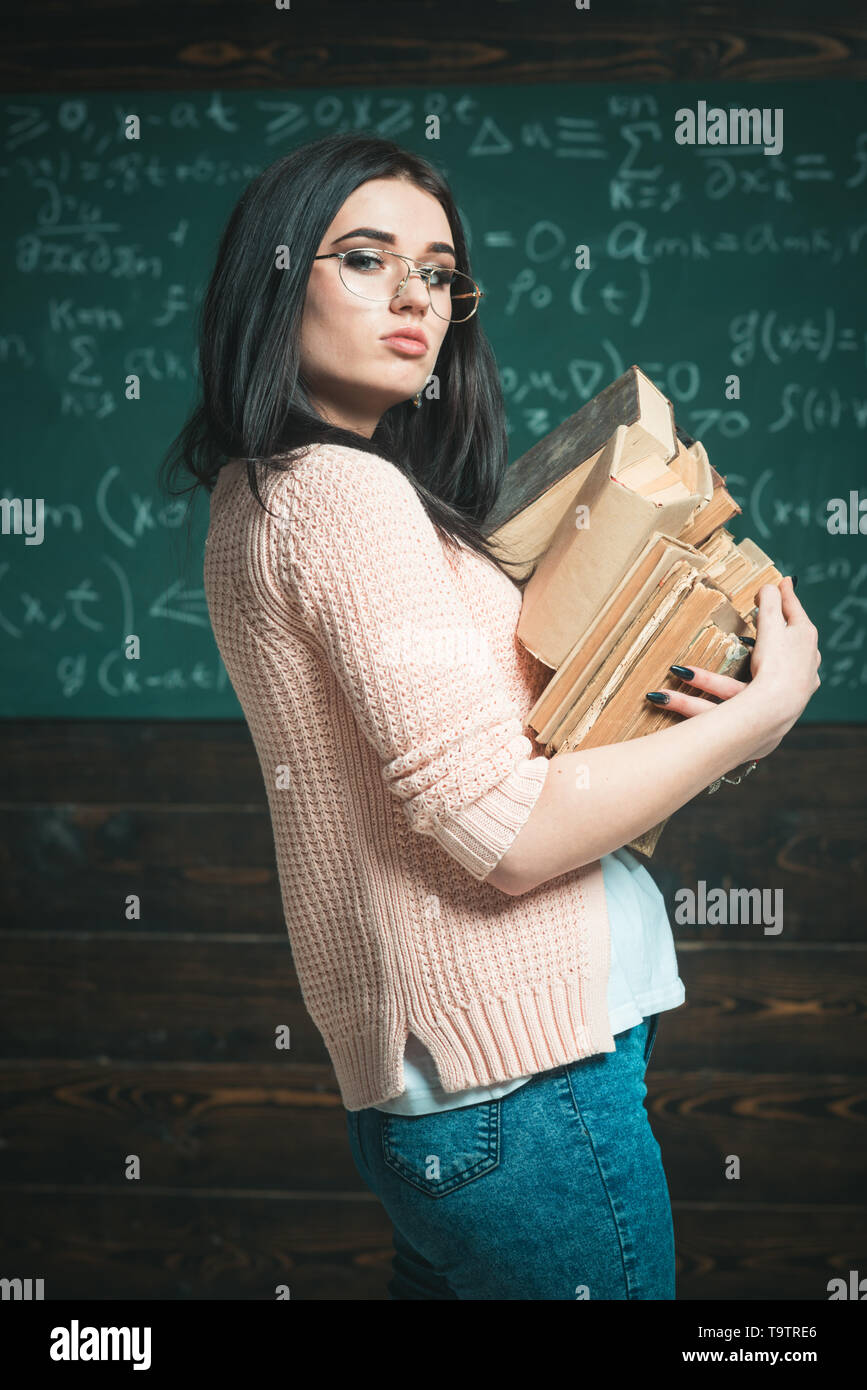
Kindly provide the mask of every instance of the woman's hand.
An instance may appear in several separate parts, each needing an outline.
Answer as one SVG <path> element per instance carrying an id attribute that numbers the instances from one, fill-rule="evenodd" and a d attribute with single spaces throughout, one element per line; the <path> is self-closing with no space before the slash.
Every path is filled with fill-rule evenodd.
<path id="1" fill-rule="evenodd" d="M 749 690 L 752 704 L 758 703 L 766 717 L 761 720 L 763 729 L 751 758 L 759 758 L 774 750 L 798 718 L 821 683 L 816 672 L 822 658 L 818 648 L 818 633 L 795 594 L 790 577 L 785 577 L 779 585 L 765 584 L 758 591 L 757 637 L 751 656 L 751 680 L 747 682 L 714 673 L 704 668 L 692 667 L 693 677 L 685 682 L 721 700 L 727 700 Z M 706 713 L 715 707 L 715 703 L 680 691 L 669 691 L 665 709 L 689 717 Z"/>

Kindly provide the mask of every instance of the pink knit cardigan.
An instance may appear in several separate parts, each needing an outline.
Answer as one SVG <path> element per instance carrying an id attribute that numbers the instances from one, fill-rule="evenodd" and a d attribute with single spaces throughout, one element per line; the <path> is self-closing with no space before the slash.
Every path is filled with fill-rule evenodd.
<path id="1" fill-rule="evenodd" d="M 506 574 L 465 546 L 455 553 L 442 543 L 405 474 L 382 457 L 345 447 L 314 445 L 261 484 L 270 517 L 250 493 L 244 463 L 236 459 L 222 468 L 211 498 L 204 578 L 213 631 L 258 752 L 269 802 L 286 925 L 303 999 L 331 1057 L 345 1108 L 355 1111 L 391 1099 L 404 1091 L 403 1052 L 410 1030 L 432 1052 L 445 1091 L 492 1084 L 614 1049 L 607 1008 L 610 941 L 602 868 L 598 860 L 512 898 L 485 881 L 529 816 L 552 764 L 535 750 L 526 716 L 551 674 L 515 638 L 522 593 Z"/>

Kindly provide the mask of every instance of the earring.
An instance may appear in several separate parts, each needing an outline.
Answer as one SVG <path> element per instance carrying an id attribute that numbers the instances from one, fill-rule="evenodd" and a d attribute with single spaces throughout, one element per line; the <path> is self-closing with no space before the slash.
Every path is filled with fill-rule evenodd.
<path id="1" fill-rule="evenodd" d="M 422 393 L 420 389 L 419 391 L 413 399 L 412 403 L 416 408 L 420 408 L 421 404 L 421 397 Z"/>

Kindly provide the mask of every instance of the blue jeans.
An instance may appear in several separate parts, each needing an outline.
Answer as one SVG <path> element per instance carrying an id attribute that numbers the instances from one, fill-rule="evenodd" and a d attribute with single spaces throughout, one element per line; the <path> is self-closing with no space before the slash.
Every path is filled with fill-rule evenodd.
<path id="1" fill-rule="evenodd" d="M 540 1300 L 675 1299 L 675 1255 L 670 1199 L 660 1151 L 646 1114 L 644 1078 L 660 1020 L 657 1014 L 614 1038 L 617 1049 L 539 1073 L 505 1098 L 421 1116 L 400 1116 L 370 1108 L 346 1113 L 351 1154 L 365 1184 L 382 1203 L 394 1227 L 393 1273 L 388 1286 L 389 1299 Z"/>

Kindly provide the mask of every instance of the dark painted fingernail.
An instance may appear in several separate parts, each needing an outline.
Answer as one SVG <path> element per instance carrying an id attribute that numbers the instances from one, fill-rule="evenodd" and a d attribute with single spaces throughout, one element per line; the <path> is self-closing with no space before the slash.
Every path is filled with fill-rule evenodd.
<path id="1" fill-rule="evenodd" d="M 740 636 L 739 641 L 744 645 L 750 647 L 754 647 L 755 643 L 755 639 L 751 638 L 747 636 Z"/>
<path id="2" fill-rule="evenodd" d="M 797 582 L 798 578 L 797 575 L 791 576 L 792 580 L 792 586 L 795 590 L 797 586 Z"/>
<path id="3" fill-rule="evenodd" d="M 646 692 L 646 698 L 657 704 L 665 704 L 669 703 L 669 695 L 665 692 Z"/>
<path id="4" fill-rule="evenodd" d="M 694 677 L 694 670 L 680 665 L 672 664 L 669 669 L 677 676 L 691 681 Z"/>

